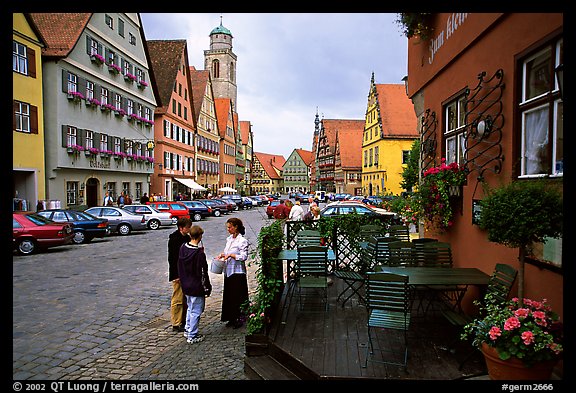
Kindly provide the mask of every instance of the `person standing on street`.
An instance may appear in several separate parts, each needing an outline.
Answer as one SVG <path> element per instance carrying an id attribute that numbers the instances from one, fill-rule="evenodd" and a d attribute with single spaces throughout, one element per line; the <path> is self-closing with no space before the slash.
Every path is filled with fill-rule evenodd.
<path id="1" fill-rule="evenodd" d="M 304 211 L 300 204 L 300 201 L 296 201 L 294 205 L 291 208 L 288 218 L 291 221 L 299 221 L 303 220 L 304 215 Z"/>
<path id="2" fill-rule="evenodd" d="M 103 202 L 103 206 L 112 206 L 113 204 L 113 199 L 110 195 L 108 191 L 105 194 L 105 196 Z"/>
<path id="3" fill-rule="evenodd" d="M 180 218 L 177 223 L 177 229 L 169 235 L 168 247 L 169 280 L 172 284 L 171 309 L 171 321 L 173 331 L 181 332 L 185 332 L 186 314 L 187 309 L 185 296 L 182 290 L 178 270 L 178 260 L 181 246 L 190 240 L 189 232 L 193 222 L 188 218 Z"/>
<path id="4" fill-rule="evenodd" d="M 199 226 L 195 225 L 190 228 L 189 233 L 190 241 L 182 245 L 179 252 L 178 265 L 178 271 L 182 290 L 185 295 L 187 303 L 187 307 L 185 327 L 185 334 L 187 339 L 187 343 L 192 344 L 203 341 L 204 337 L 199 331 L 199 326 L 200 318 L 205 309 L 205 297 L 210 296 L 212 289 L 208 274 L 208 266 L 205 253 L 203 247 L 199 247 L 204 230 Z"/>
<path id="5" fill-rule="evenodd" d="M 148 193 L 144 193 L 140 199 L 140 204 L 148 204 L 150 200 L 150 199 L 147 194 Z"/>
<path id="6" fill-rule="evenodd" d="M 248 299 L 247 271 L 245 263 L 248 257 L 248 240 L 244 237 L 245 231 L 245 227 L 240 219 L 235 217 L 227 219 L 226 227 L 229 234 L 224 251 L 216 257 L 225 261 L 224 272 L 224 280 L 221 321 L 227 322 L 226 326 L 236 329 L 243 325 L 241 307 Z"/>

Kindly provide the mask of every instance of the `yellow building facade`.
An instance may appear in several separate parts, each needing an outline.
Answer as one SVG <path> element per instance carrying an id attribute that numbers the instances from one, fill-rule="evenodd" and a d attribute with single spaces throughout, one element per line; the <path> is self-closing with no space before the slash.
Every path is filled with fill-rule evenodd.
<path id="1" fill-rule="evenodd" d="M 23 13 L 13 13 L 13 150 L 14 210 L 35 210 L 38 200 L 44 200 L 46 196 L 45 171 L 44 141 L 43 100 L 41 50 L 44 45 L 30 22 Z"/>
<path id="2" fill-rule="evenodd" d="M 396 84 L 375 84 L 373 74 L 370 89 L 366 113 L 366 118 L 362 144 L 362 195 L 385 195 L 392 194 L 397 195 L 405 191 L 400 185 L 404 168 L 407 164 L 409 155 L 413 141 L 418 138 L 417 121 L 412 104 L 406 95 L 404 85 Z"/>

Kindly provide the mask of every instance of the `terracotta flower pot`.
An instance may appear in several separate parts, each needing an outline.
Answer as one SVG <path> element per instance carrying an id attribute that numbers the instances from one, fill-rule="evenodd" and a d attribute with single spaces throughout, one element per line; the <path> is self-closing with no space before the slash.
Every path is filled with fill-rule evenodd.
<path id="1" fill-rule="evenodd" d="M 496 349 L 483 342 L 481 349 L 484 355 L 490 379 L 495 380 L 550 380 L 553 370 L 557 362 L 556 360 L 546 361 L 539 363 L 529 367 L 525 366 L 521 360 L 513 357 L 507 360 L 501 360 Z"/>

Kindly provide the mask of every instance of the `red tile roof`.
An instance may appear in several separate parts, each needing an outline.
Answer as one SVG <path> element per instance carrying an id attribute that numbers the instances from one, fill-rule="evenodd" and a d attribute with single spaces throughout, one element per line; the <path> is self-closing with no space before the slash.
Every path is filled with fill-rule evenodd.
<path id="1" fill-rule="evenodd" d="M 228 121 L 228 116 L 231 110 L 231 104 L 232 102 L 230 98 L 215 98 L 214 101 L 219 132 L 221 138 L 226 138 L 226 133 Z"/>
<path id="2" fill-rule="evenodd" d="M 249 134 L 251 126 L 250 125 L 250 121 L 240 121 L 242 144 L 247 144 L 249 140 Z"/>
<path id="3" fill-rule="evenodd" d="M 361 127 L 359 124 L 357 129 L 338 130 L 337 137 L 341 166 L 344 169 L 361 168 L 362 162 L 362 149 L 364 126 L 363 122 Z"/>
<path id="4" fill-rule="evenodd" d="M 186 40 L 147 40 L 150 59 L 150 65 L 153 69 L 162 106 L 168 106 L 171 101 L 174 85 L 183 56 L 187 57 Z"/>
<path id="5" fill-rule="evenodd" d="M 324 132 L 327 139 L 328 144 L 332 153 L 335 151 L 336 135 L 336 131 L 354 130 L 358 129 L 360 126 L 363 130 L 365 124 L 365 120 L 336 119 L 323 119 L 322 123 L 324 127 Z"/>
<path id="6" fill-rule="evenodd" d="M 193 98 L 193 104 L 196 116 L 197 116 L 197 121 L 199 120 L 198 116 L 199 116 L 202 104 L 205 94 L 209 79 L 209 70 L 198 70 L 193 66 L 189 66 L 189 73 L 191 81 L 192 90 Z"/>
<path id="7" fill-rule="evenodd" d="M 304 161 L 305 165 L 310 166 L 310 165 L 314 160 L 314 153 L 311 151 L 306 150 L 302 149 L 295 149 L 296 151 L 300 156 L 303 161 Z"/>
<path id="8" fill-rule="evenodd" d="M 286 160 L 283 156 L 258 152 L 254 152 L 255 157 L 256 157 L 269 177 L 272 179 L 277 180 L 282 179 L 282 176 L 280 174 Z"/>
<path id="9" fill-rule="evenodd" d="M 418 137 L 417 122 L 417 118 L 414 112 L 413 104 L 406 94 L 405 87 L 403 84 L 376 84 L 378 99 L 382 121 L 382 129 L 384 137 L 405 138 L 413 138 Z"/>
<path id="10" fill-rule="evenodd" d="M 76 44 L 93 13 L 30 13 L 29 15 L 47 45 L 42 50 L 42 55 L 46 57 L 67 57 Z"/>

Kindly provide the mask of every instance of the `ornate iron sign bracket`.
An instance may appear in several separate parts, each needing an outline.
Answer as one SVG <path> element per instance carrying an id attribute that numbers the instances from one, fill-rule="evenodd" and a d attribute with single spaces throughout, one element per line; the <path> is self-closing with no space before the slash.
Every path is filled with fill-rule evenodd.
<path id="1" fill-rule="evenodd" d="M 421 173 L 422 178 L 426 170 L 436 165 L 437 136 L 436 134 L 437 122 L 436 113 L 429 110 L 431 109 L 426 109 L 425 114 L 422 118 L 422 121 L 420 133 L 420 151 Z"/>

